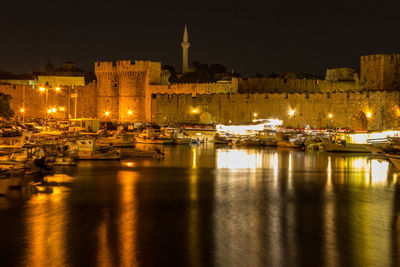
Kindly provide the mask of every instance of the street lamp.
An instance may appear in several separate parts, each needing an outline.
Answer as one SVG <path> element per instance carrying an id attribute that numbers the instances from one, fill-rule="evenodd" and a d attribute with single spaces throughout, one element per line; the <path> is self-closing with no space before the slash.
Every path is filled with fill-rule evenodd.
<path id="1" fill-rule="evenodd" d="M 366 114 L 367 118 L 371 118 L 372 114 L 368 111 Z"/>
<path id="2" fill-rule="evenodd" d="M 20 111 L 22 115 L 23 121 L 24 123 L 24 112 L 25 112 L 24 108 L 21 108 Z"/>
<path id="3" fill-rule="evenodd" d="M 291 109 L 290 108 L 289 113 L 290 116 L 294 116 L 295 114 L 295 110 Z"/>
<path id="4" fill-rule="evenodd" d="M 329 122 L 329 128 L 332 129 L 332 122 L 333 114 L 331 113 L 328 114 Z"/>
<path id="5" fill-rule="evenodd" d="M 259 114 L 255 113 L 254 112 L 253 117 L 257 117 L 258 115 Z"/>
<path id="6" fill-rule="evenodd" d="M 193 108 L 192 111 L 192 113 L 197 113 L 199 111 L 195 108 Z"/>
<path id="7" fill-rule="evenodd" d="M 55 90 L 55 91 L 59 92 L 60 91 L 60 87 L 56 87 Z"/>
<path id="8" fill-rule="evenodd" d="M 109 111 L 105 111 L 105 116 L 109 117 L 108 116 L 110 115 Z"/>

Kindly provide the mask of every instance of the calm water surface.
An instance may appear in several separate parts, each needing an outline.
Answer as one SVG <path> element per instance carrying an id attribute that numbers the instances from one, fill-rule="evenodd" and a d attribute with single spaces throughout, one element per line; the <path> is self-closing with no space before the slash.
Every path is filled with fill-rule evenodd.
<path id="1" fill-rule="evenodd" d="M 398 266 L 400 250 L 400 187 L 397 174 L 388 162 L 362 155 L 349 155 L 269 149 L 235 149 L 207 146 L 193 147 L 165 147 L 166 158 L 160 159 L 131 159 L 118 162 L 99 162 L 81 161 L 78 166 L 58 169 L 56 175 L 45 178 L 54 193 L 33 195 L 27 200 L 20 200 L 17 196 L 0 197 L 0 250 L 1 266 L 249 266 Z"/>

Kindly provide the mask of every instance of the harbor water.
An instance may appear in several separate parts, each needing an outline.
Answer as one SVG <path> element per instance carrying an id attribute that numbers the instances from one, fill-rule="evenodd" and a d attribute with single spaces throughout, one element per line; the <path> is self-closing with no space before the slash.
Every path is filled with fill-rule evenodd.
<path id="1" fill-rule="evenodd" d="M 396 171 L 388 161 L 363 154 L 342 154 L 261 148 L 233 148 L 201 145 L 197 146 L 167 146 L 159 148 L 165 154 L 165 158 L 135 158 L 118 161 L 80 161 L 77 166 L 61 167 L 40 186 L 51 188 L 26 197 L 25 190 L 18 190 L 0 198 L 0 252 L 1 266 L 290 266 L 400 266 L 400 183 Z"/>

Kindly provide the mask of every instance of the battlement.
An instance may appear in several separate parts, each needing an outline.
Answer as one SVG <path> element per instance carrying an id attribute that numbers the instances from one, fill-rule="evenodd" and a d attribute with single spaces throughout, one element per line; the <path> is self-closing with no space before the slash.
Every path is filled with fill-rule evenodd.
<path id="1" fill-rule="evenodd" d="M 376 61 L 381 61 L 390 62 L 399 61 L 400 59 L 400 54 L 375 54 L 371 55 L 367 55 L 361 56 L 361 62 Z"/>
<path id="2" fill-rule="evenodd" d="M 105 61 L 101 62 L 95 62 L 95 73 L 100 72 L 112 72 L 116 70 L 114 65 L 113 62 Z"/>
<path id="3" fill-rule="evenodd" d="M 362 56 L 360 60 L 361 74 L 361 81 L 365 84 L 362 86 L 366 89 L 381 90 L 400 90 L 400 54 L 377 54 L 371 55 Z"/>

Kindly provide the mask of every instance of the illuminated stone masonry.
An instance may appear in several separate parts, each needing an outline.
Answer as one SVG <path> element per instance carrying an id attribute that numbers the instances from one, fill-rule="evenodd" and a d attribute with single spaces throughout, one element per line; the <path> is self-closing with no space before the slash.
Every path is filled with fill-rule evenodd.
<path id="1" fill-rule="evenodd" d="M 399 70 L 400 54 L 393 55 L 370 55 L 361 57 L 361 72 L 347 68 L 327 69 L 327 80 L 307 79 L 262 78 L 234 78 L 214 83 L 179 83 L 173 84 L 168 82 L 169 72 L 161 69 L 161 62 L 123 60 L 115 62 L 95 62 L 95 71 L 97 80 L 85 86 L 76 86 L 77 95 L 67 86 L 63 86 L 58 93 L 52 88 L 43 93 L 37 87 L 26 85 L 0 85 L 0 91 L 9 94 L 13 97 L 11 105 L 16 112 L 16 117 L 20 117 L 19 109 L 24 108 L 26 118 L 44 118 L 49 107 L 64 108 L 64 113 L 51 114 L 55 117 L 73 117 L 76 109 L 77 117 L 96 117 L 102 121 L 175 123 L 240 123 L 252 121 L 256 112 L 258 118 L 281 118 L 286 126 L 296 127 L 345 127 L 353 129 L 383 129 L 399 127 L 399 105 L 400 77 Z"/>

